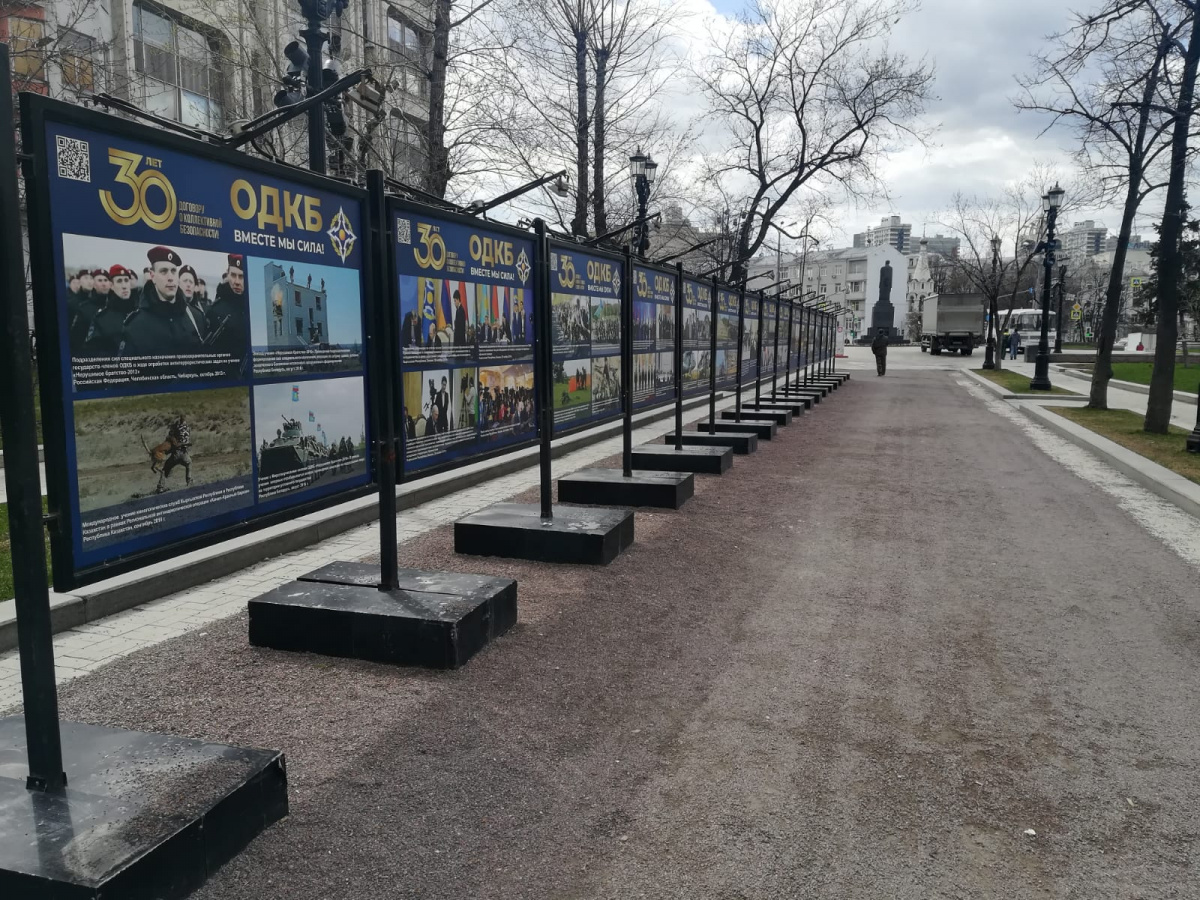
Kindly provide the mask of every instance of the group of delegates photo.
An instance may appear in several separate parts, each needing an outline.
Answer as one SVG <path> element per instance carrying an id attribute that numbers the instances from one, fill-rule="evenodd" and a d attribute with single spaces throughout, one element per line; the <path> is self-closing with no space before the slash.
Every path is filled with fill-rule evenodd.
<path id="1" fill-rule="evenodd" d="M 69 274 L 67 306 L 69 344 L 72 357 L 139 357 L 212 353 L 242 358 L 248 349 L 247 304 L 245 293 L 245 263 L 242 254 L 228 254 L 225 272 L 212 297 L 204 279 L 171 248 L 160 246 L 150 248 L 140 284 L 136 270 L 118 263 L 106 269 L 82 270 Z"/>

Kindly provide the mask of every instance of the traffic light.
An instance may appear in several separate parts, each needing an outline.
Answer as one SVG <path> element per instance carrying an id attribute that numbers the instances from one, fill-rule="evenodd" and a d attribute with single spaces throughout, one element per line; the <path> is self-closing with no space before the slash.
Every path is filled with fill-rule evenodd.
<path id="1" fill-rule="evenodd" d="M 289 62 L 288 70 L 283 79 L 283 88 L 276 93 L 274 100 L 276 107 L 288 106 L 298 102 L 303 99 L 303 88 L 306 76 L 306 68 L 309 56 L 300 41 L 292 41 L 284 49 L 284 54 Z"/>

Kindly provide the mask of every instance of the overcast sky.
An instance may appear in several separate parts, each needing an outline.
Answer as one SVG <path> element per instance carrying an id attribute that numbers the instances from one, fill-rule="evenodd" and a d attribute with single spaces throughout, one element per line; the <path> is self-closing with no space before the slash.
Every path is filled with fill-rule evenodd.
<path id="1" fill-rule="evenodd" d="M 1036 160 L 1069 166 L 1070 133 L 1061 128 L 1040 136 L 1048 120 L 1031 113 L 1018 113 L 1010 101 L 1019 92 L 1014 77 L 1029 65 L 1030 55 L 1043 46 L 1043 37 L 1068 25 L 1071 9 L 1041 0 L 925 0 L 920 10 L 902 19 L 894 28 L 890 47 L 913 58 L 927 57 L 936 69 L 935 98 L 928 106 L 927 121 L 938 127 L 927 147 L 913 146 L 897 154 L 881 167 L 891 198 L 881 197 L 860 207 L 839 206 L 840 233 L 833 234 L 835 244 L 849 244 L 851 234 L 894 213 L 913 225 L 914 236 L 938 233 L 938 214 L 956 190 L 969 194 L 997 194 L 1006 184 L 1019 181 Z M 735 16 L 744 0 L 685 0 L 703 21 Z M 1119 222 L 1111 210 L 1084 211 L 1073 218 L 1098 218 L 1115 231 Z M 1138 220 L 1135 231 L 1151 234 L 1149 217 Z M 1086 0 L 1076 0 L 1075 9 L 1088 10 L 1095 4 Z M 1070 191 L 1069 178 L 1062 186 Z"/>

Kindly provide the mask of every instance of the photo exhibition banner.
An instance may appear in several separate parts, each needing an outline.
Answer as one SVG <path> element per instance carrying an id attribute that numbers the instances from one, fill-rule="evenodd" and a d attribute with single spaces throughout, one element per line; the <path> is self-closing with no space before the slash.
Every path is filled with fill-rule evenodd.
<path id="1" fill-rule="evenodd" d="M 633 398 L 635 408 L 643 408 L 666 402 L 673 402 L 675 397 L 674 375 L 675 303 L 676 272 L 634 264 L 634 285 Z"/>
<path id="2" fill-rule="evenodd" d="M 712 284 L 685 277 L 683 283 L 683 313 L 682 336 L 683 355 L 682 370 L 684 397 L 695 396 L 709 391 L 713 291 Z"/>
<path id="3" fill-rule="evenodd" d="M 735 389 L 737 377 L 738 309 L 739 295 L 737 291 L 718 288 L 717 351 L 717 385 L 719 389 Z"/>
<path id="4" fill-rule="evenodd" d="M 621 410 L 621 389 L 620 370 L 622 262 L 620 258 L 576 249 L 551 241 L 550 262 L 552 333 L 552 395 L 555 432 L 562 432 L 618 415 Z"/>
<path id="5" fill-rule="evenodd" d="M 114 118 L 47 102 L 41 128 L 25 146 L 38 154 L 47 177 L 29 187 L 38 229 L 30 239 L 42 261 L 36 305 L 44 411 L 62 419 L 47 429 L 47 465 L 66 513 L 55 555 L 67 550 L 73 575 L 125 557 L 153 551 L 368 484 L 361 192 L 189 140 L 164 134 Z"/>
<path id="6" fill-rule="evenodd" d="M 534 342 L 533 243 L 525 233 L 499 229 L 465 217 L 435 215 L 394 202 L 391 208 L 398 279 L 402 424 L 405 469 L 413 471 L 489 452 L 536 437 L 533 349 Z"/>
<path id="7" fill-rule="evenodd" d="M 762 303 L 760 294 L 746 293 L 744 304 L 743 330 L 741 336 L 742 344 L 742 385 L 752 384 L 758 373 L 757 353 L 759 332 L 759 316 Z"/>

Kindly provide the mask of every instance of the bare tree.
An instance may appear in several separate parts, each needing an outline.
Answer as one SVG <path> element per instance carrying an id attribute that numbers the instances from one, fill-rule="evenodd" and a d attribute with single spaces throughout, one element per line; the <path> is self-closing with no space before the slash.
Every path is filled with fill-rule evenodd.
<path id="1" fill-rule="evenodd" d="M 1160 159 L 1168 150 L 1172 117 L 1167 107 L 1173 87 L 1165 76 L 1165 60 L 1181 27 L 1164 24 L 1152 6 L 1130 9 L 1125 2 L 1098 15 L 1078 16 L 1074 27 L 1052 38 L 1050 50 L 1036 58 L 1035 75 L 1020 81 L 1025 94 L 1017 102 L 1018 108 L 1048 113 L 1053 117 L 1049 127 L 1061 122 L 1073 128 L 1080 142 L 1074 155 L 1079 166 L 1100 189 L 1101 200 L 1122 202 L 1121 224 L 1109 277 L 1088 406 L 1095 409 L 1107 409 L 1107 387 L 1112 376 L 1111 357 L 1116 335 L 1128 241 L 1138 209 L 1148 195 L 1164 185 Z"/>
<path id="2" fill-rule="evenodd" d="M 855 190 L 865 184 L 876 185 L 875 167 L 899 138 L 924 138 L 917 122 L 930 92 L 933 68 L 924 61 L 914 62 L 887 49 L 885 40 L 894 22 L 918 7 L 910 0 L 754 0 L 732 39 L 720 35 L 695 76 L 709 103 L 711 118 L 725 134 L 721 147 L 707 159 L 709 179 L 728 182 L 749 199 L 738 237 L 737 276 L 766 239 L 771 222 L 800 190 L 808 188 Z"/>
<path id="3" fill-rule="evenodd" d="M 945 259 L 973 288 L 986 296 L 997 340 L 996 369 L 1002 369 L 1003 352 L 998 340 L 1008 326 L 1020 297 L 1027 293 L 1032 277 L 1037 271 L 1035 245 L 1045 236 L 1045 224 L 1041 207 L 1041 195 L 1053 176 L 1047 166 L 1039 163 L 1023 182 L 1008 187 L 1000 197 L 968 197 L 960 193 L 954 196 L 948 209 L 941 214 L 938 222 L 960 238 L 959 255 Z M 1000 238 L 999 258 L 993 274 L 992 238 Z M 1006 298 L 1007 311 L 1001 321 L 999 314 L 1001 297 Z"/>

